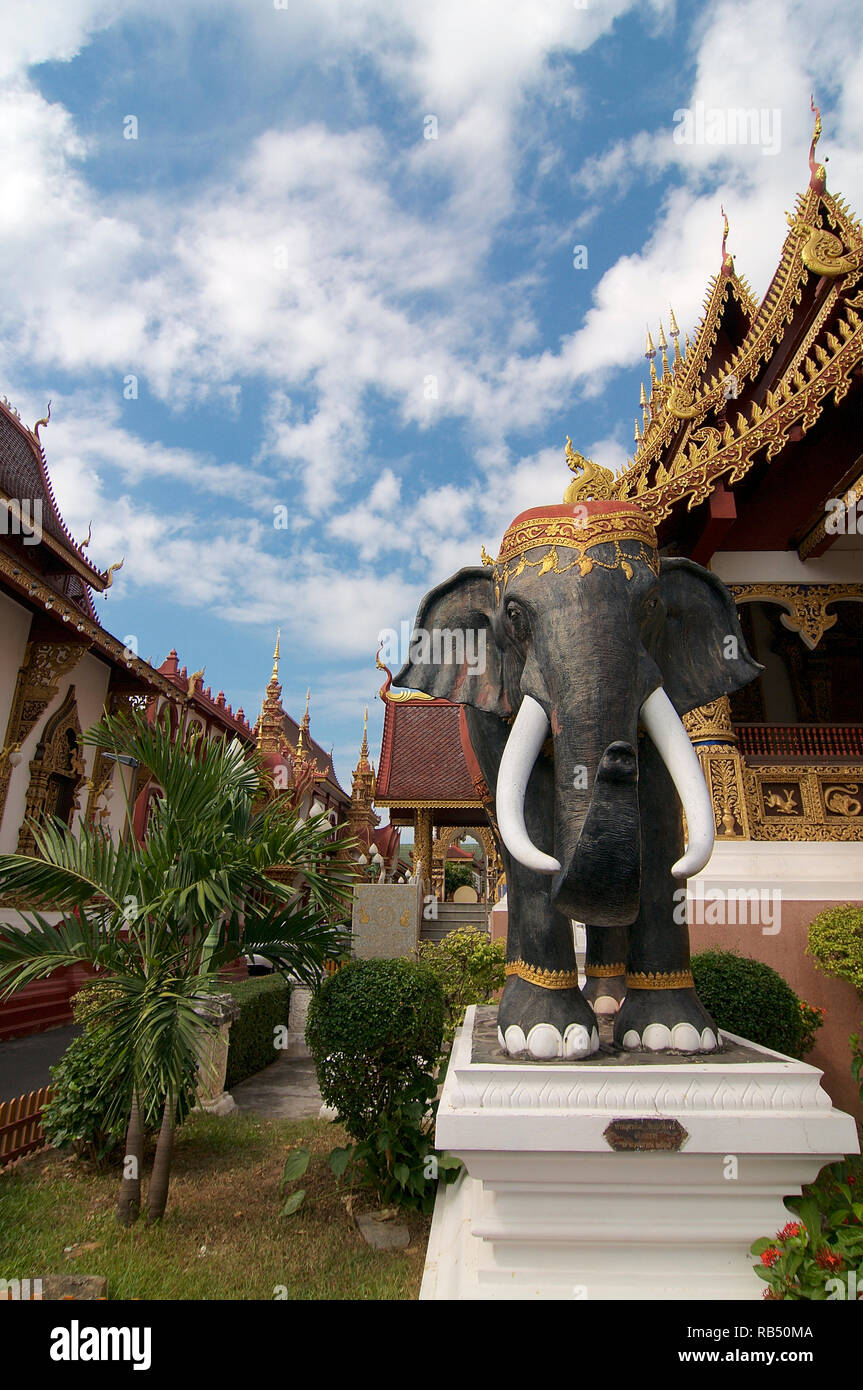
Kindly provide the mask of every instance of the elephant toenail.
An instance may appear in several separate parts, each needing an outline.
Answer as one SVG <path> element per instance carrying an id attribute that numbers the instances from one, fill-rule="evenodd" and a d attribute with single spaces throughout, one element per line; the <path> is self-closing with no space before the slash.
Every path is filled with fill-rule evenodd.
<path id="1" fill-rule="evenodd" d="M 641 1038 L 639 1033 L 635 1030 L 630 1029 L 624 1034 L 623 1041 L 624 1048 L 631 1050 L 637 1049 L 641 1047 Z"/>
<path id="2" fill-rule="evenodd" d="M 620 1001 L 610 996 L 603 996 L 596 999 L 593 1004 L 595 1014 L 600 1015 L 607 1016 L 615 1014 L 620 1009 Z"/>
<path id="3" fill-rule="evenodd" d="M 676 1049 L 686 1052 L 695 1052 L 701 1049 L 701 1036 L 698 1030 L 690 1023 L 683 1022 L 674 1026 L 671 1031 L 672 1046 Z"/>
<path id="4" fill-rule="evenodd" d="M 526 1047 L 525 1035 L 522 1029 L 519 1025 L 510 1025 L 505 1031 L 505 1047 L 507 1052 L 511 1055 L 518 1055 L 524 1052 Z"/>
<path id="5" fill-rule="evenodd" d="M 565 1030 L 563 1040 L 564 1055 L 569 1058 L 579 1059 L 591 1055 L 591 1039 L 586 1028 L 580 1024 L 569 1024 Z"/>
<path id="6" fill-rule="evenodd" d="M 657 1023 L 651 1023 L 645 1029 L 642 1036 L 642 1042 L 644 1047 L 652 1051 L 660 1051 L 671 1047 L 672 1043 L 671 1031 L 665 1024 Z"/>
<path id="7" fill-rule="evenodd" d="M 542 1023 L 533 1026 L 527 1036 L 527 1049 L 532 1057 L 543 1060 L 562 1056 L 563 1046 L 561 1036 L 557 1028 L 547 1023 Z"/>

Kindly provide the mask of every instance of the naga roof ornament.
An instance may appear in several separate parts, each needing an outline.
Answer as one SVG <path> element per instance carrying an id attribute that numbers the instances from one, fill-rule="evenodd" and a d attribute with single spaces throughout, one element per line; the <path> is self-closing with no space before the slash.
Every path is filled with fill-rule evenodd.
<path id="1" fill-rule="evenodd" d="M 613 495 L 615 476 L 612 470 L 602 467 L 574 450 L 571 439 L 567 436 L 566 447 L 566 463 L 575 476 L 564 493 L 563 501 L 567 504 L 576 504 L 589 500 L 609 500 Z"/>

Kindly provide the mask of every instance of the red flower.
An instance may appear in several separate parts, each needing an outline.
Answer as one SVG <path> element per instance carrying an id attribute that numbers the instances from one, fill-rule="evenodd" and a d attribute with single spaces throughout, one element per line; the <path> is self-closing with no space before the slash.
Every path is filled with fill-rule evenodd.
<path id="1" fill-rule="evenodd" d="M 824 1248 L 815 1255 L 815 1262 L 820 1268 L 831 1271 L 840 1270 L 844 1268 L 844 1262 L 842 1256 L 835 1253 L 826 1248 Z"/>
<path id="2" fill-rule="evenodd" d="M 777 1240 L 783 1241 L 800 1235 L 806 1228 L 800 1223 L 794 1223 L 793 1222 L 785 1225 L 777 1234 Z"/>
<path id="3" fill-rule="evenodd" d="M 760 1257 L 762 1264 L 768 1267 L 772 1267 L 781 1257 L 781 1252 L 774 1247 L 769 1247 L 762 1252 Z"/>

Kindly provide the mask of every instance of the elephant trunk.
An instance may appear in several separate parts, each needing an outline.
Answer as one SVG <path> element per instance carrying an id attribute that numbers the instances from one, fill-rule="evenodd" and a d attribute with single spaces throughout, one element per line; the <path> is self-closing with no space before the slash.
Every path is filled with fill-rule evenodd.
<path id="1" fill-rule="evenodd" d="M 549 731 L 549 722 L 539 702 L 525 695 L 505 747 L 498 771 L 496 809 L 500 835 L 513 858 L 535 872 L 556 876 L 551 889 L 558 904 L 572 916 L 599 924 L 622 925 L 633 921 L 638 911 L 640 876 L 640 833 L 637 793 L 637 756 L 631 743 L 611 742 L 600 757 L 588 810 L 581 825 L 557 825 L 555 837 L 560 859 L 547 854 L 532 843 L 525 827 L 524 799 L 531 772 Z M 665 763 L 681 801 L 687 822 L 688 842 L 685 854 L 671 869 L 680 880 L 699 871 L 708 861 L 714 844 L 714 825 L 711 801 L 694 748 L 666 693 L 660 686 L 643 702 L 639 717 Z M 559 806 L 567 803 L 558 787 Z"/>

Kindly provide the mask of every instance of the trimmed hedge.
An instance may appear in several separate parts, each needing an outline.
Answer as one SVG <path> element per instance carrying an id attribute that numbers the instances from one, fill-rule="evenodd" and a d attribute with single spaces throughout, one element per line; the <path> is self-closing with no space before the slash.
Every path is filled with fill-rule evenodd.
<path id="1" fill-rule="evenodd" d="M 413 960 L 398 958 L 350 961 L 325 982 L 311 999 L 305 1038 L 313 1055 L 323 1100 L 337 1110 L 340 1121 L 353 1139 L 364 1140 L 377 1132 L 382 1117 L 397 1113 L 403 1096 L 415 1086 L 429 1082 L 432 1096 L 436 1087 L 431 1077 L 440 1053 L 445 1020 L 443 987 L 429 966 Z"/>
<path id="2" fill-rule="evenodd" d="M 274 1030 L 281 1025 L 287 1027 L 290 997 L 290 987 L 280 974 L 223 983 L 224 992 L 229 992 L 240 1007 L 240 1016 L 231 1024 L 225 1086 L 227 1090 L 277 1060 L 278 1054 L 274 1047 Z"/>
<path id="3" fill-rule="evenodd" d="M 763 962 L 725 950 L 706 950 L 692 956 L 691 965 L 696 992 L 718 1027 L 757 1044 L 799 1059 L 814 1045 L 814 1033 L 823 1021 L 821 1012 L 804 1003 L 781 975 Z"/>

